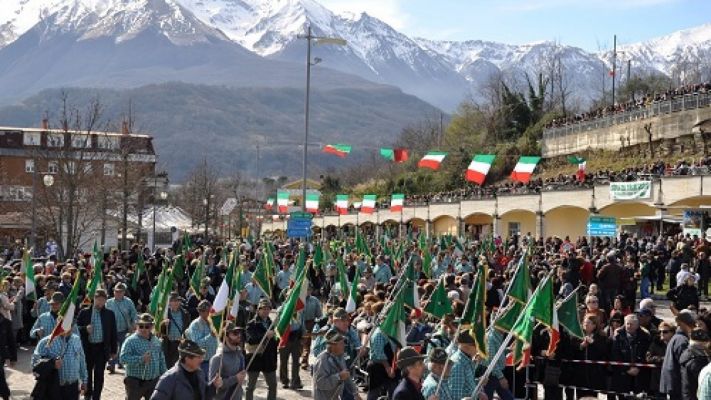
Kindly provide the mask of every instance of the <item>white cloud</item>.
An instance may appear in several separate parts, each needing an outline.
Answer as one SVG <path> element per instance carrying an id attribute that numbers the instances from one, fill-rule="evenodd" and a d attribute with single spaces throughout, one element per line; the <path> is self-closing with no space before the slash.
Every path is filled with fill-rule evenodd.
<path id="1" fill-rule="evenodd" d="M 320 0 L 320 3 L 331 10 L 337 13 L 348 13 L 359 14 L 363 12 L 382 20 L 398 30 L 406 29 L 413 19 L 410 14 L 403 10 L 404 1 L 400 0 Z"/>

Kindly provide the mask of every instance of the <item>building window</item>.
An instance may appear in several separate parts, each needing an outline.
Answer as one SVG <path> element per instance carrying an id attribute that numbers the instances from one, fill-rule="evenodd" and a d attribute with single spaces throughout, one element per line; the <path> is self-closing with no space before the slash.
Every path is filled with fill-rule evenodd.
<path id="1" fill-rule="evenodd" d="M 50 161 L 49 163 L 48 161 L 48 165 L 47 169 L 49 174 L 57 174 L 59 171 L 58 162 L 56 161 Z"/>
<path id="2" fill-rule="evenodd" d="M 75 134 L 73 135 L 72 136 L 72 147 L 77 148 L 90 148 L 91 146 L 91 138 L 89 135 L 83 134 Z"/>
<path id="3" fill-rule="evenodd" d="M 11 201 L 16 202 L 27 201 L 31 200 L 32 196 L 32 192 L 30 187 L 16 186 L 7 186 L 3 187 L 0 187 L 0 195 L 4 201 Z"/>
<path id="4" fill-rule="evenodd" d="M 113 163 L 105 163 L 103 167 L 105 176 L 114 176 L 115 172 L 114 165 Z"/>
<path id="5" fill-rule="evenodd" d="M 93 170 L 93 166 L 92 166 L 91 162 L 86 162 L 84 163 L 84 167 L 83 169 L 85 174 L 91 174 Z"/>
<path id="6" fill-rule="evenodd" d="M 105 136 L 98 136 L 98 148 L 103 149 L 110 150 L 114 150 L 119 148 L 119 138 L 117 137 Z"/>
<path id="7" fill-rule="evenodd" d="M 64 134 L 62 133 L 51 133 L 47 135 L 47 146 L 50 147 L 63 147 L 64 145 Z"/>
<path id="8" fill-rule="evenodd" d="M 25 169 L 26 173 L 34 173 L 35 171 L 35 163 L 33 159 L 29 159 L 25 160 Z"/>
<path id="9" fill-rule="evenodd" d="M 517 236 L 520 232 L 520 223 L 518 222 L 509 222 L 508 225 L 508 233 L 509 237 Z"/>
<path id="10" fill-rule="evenodd" d="M 41 143 L 41 133 L 37 132 L 23 132 L 23 144 L 26 146 L 39 146 Z"/>
<path id="11" fill-rule="evenodd" d="M 76 173 L 76 163 L 73 161 L 69 161 L 64 164 L 64 168 L 63 168 L 65 173 L 72 175 Z"/>

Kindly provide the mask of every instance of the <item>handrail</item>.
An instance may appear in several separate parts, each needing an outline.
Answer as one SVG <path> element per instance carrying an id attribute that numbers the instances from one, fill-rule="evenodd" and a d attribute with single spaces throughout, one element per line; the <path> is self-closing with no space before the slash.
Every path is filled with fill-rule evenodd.
<path id="1" fill-rule="evenodd" d="M 560 127 L 544 128 L 543 135 L 543 139 L 551 139 L 581 132 L 610 127 L 611 126 L 654 117 L 661 115 L 690 110 L 711 106 L 711 93 L 695 93 L 682 95 L 663 101 L 656 101 L 636 109 L 612 114 L 588 120 L 569 123 Z"/>

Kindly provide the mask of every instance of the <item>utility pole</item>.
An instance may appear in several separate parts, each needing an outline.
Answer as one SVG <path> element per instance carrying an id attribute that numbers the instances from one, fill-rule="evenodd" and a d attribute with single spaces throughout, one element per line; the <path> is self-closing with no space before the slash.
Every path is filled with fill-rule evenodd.
<path id="1" fill-rule="evenodd" d="M 616 57 L 617 53 L 616 48 L 616 35 L 614 35 L 613 38 L 613 44 L 612 65 L 612 106 L 616 105 L 615 104 L 615 96 L 616 64 Z"/>

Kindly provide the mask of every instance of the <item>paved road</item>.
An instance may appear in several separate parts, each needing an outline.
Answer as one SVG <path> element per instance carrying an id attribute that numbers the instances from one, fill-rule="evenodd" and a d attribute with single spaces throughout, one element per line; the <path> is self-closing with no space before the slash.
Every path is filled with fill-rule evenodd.
<path id="1" fill-rule="evenodd" d="M 12 393 L 12 400 L 20 400 L 29 399 L 29 395 L 35 383 L 34 377 L 31 372 L 30 361 L 33 348 L 21 347 L 18 353 L 18 363 L 13 367 L 6 367 L 5 371 L 8 377 L 8 382 Z M 105 386 L 102 398 L 106 400 L 123 400 L 125 396 L 123 382 L 123 370 L 117 370 L 117 373 L 113 375 L 106 373 L 105 380 Z M 307 398 L 311 398 L 311 387 L 312 383 L 310 375 L 305 371 L 301 371 L 301 377 L 304 388 L 298 391 L 292 390 L 282 389 L 279 383 L 277 394 L 278 398 L 287 400 Z M 666 301 L 657 301 L 657 314 L 660 318 L 667 319 L 672 319 L 672 315 L 668 307 L 669 303 Z M 255 392 L 255 399 L 261 400 L 266 398 L 266 387 L 263 381 L 260 381 Z M 711 309 L 711 303 L 705 301 L 700 307 Z"/>

